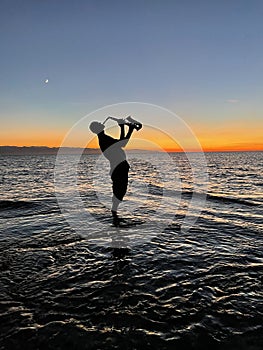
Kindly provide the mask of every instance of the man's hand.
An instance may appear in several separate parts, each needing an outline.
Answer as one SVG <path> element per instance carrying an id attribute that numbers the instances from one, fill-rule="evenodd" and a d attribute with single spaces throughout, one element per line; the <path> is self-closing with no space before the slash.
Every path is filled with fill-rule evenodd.
<path id="1" fill-rule="evenodd" d="M 125 119 L 121 118 L 119 119 L 117 119 L 118 125 L 124 125 L 125 123 Z"/>

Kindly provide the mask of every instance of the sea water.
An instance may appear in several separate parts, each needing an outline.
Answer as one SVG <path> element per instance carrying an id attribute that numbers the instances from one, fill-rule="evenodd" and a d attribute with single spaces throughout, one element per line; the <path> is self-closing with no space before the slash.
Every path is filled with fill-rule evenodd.
<path id="1" fill-rule="evenodd" d="M 263 152 L 205 153 L 208 178 L 205 201 L 201 201 L 202 208 L 194 218 L 192 226 L 182 230 L 182 226 L 189 213 L 189 204 L 198 189 L 194 183 L 190 164 L 185 155 L 178 153 L 169 154 L 166 160 L 155 154 L 155 166 L 149 154 L 129 154 L 130 169 L 128 190 L 124 201 L 120 206 L 120 215 L 139 222 L 137 226 L 120 229 L 113 226 L 110 219 L 111 185 L 108 166 L 99 155 L 83 155 L 79 161 L 76 184 L 80 200 L 87 215 L 78 227 L 67 219 L 54 184 L 56 156 L 0 156 L 1 175 L 0 222 L 0 349 L 211 349 L 263 349 L 263 294 L 262 290 L 263 254 L 263 209 L 262 176 Z M 112 242 L 112 237 L 104 234 L 116 229 L 116 236 L 128 238 L 127 247 L 116 247 Z M 60 191 L 68 193 L 67 183 Z M 66 163 L 72 156 L 65 156 Z"/>

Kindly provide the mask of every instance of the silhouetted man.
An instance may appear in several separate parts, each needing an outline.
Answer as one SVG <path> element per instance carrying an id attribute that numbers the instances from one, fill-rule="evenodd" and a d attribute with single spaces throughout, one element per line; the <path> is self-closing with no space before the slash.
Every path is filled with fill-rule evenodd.
<path id="1" fill-rule="evenodd" d="M 97 134 L 100 148 L 104 155 L 110 162 L 110 173 L 112 181 L 113 196 L 112 199 L 112 208 L 111 210 L 114 222 L 114 224 L 117 224 L 119 219 L 117 213 L 118 207 L 124 196 L 126 194 L 128 182 L 128 173 L 130 167 L 126 159 L 126 155 L 123 149 L 128 142 L 135 128 L 135 124 L 129 124 L 129 128 L 127 134 L 125 135 L 125 119 L 118 119 L 118 123 L 121 129 L 120 138 L 116 139 L 110 136 L 105 134 L 104 129 L 105 128 L 104 124 L 95 121 L 90 124 L 90 129 L 93 133 Z"/>

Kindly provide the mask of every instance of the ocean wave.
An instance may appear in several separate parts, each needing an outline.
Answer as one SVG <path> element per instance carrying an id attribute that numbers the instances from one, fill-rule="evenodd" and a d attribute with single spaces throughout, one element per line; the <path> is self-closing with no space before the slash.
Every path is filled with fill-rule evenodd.
<path id="1" fill-rule="evenodd" d="M 40 206 L 39 205 L 36 201 L 16 200 L 1 200 L 0 203 L 0 211 L 4 210 L 17 209 L 30 209 L 36 207 Z"/>
<path id="2" fill-rule="evenodd" d="M 262 203 L 260 203 L 253 201 L 243 199 L 239 198 L 230 197 L 218 195 L 208 194 L 207 193 L 206 197 L 208 200 L 215 201 L 219 201 L 227 204 L 230 203 L 234 203 L 249 206 L 258 206 Z"/>
<path id="3" fill-rule="evenodd" d="M 0 210 L 1 218 L 11 218 L 19 216 L 31 216 L 41 214 L 49 214 L 59 212 L 59 208 L 55 199 L 43 199 L 39 200 L 0 200 Z"/>
<path id="4" fill-rule="evenodd" d="M 233 203 L 238 204 L 249 206 L 259 206 L 262 204 L 259 202 L 238 198 L 231 197 L 220 195 L 200 193 L 191 191 L 184 191 L 186 192 L 182 192 L 182 197 L 187 199 L 188 198 L 190 199 L 194 196 L 192 195 L 199 196 L 206 196 L 206 200 L 211 201 L 215 201 L 227 204 Z"/>

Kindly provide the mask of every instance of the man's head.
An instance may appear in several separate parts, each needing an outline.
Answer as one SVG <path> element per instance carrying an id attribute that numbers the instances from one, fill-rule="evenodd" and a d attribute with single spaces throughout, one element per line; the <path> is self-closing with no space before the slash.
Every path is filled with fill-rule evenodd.
<path id="1" fill-rule="evenodd" d="M 91 122 L 91 123 L 89 127 L 92 132 L 96 134 L 98 134 L 103 131 L 105 127 L 104 124 L 101 123 L 96 121 L 95 121 Z"/>

